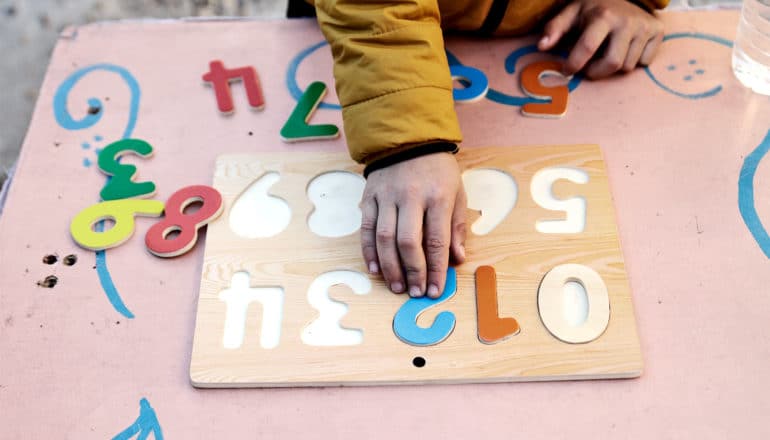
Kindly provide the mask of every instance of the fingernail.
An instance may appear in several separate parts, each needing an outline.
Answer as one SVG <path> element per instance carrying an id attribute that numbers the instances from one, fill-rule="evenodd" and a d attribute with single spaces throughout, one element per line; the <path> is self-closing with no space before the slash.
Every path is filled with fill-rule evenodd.
<path id="1" fill-rule="evenodd" d="M 544 36 L 539 42 L 538 44 L 541 46 L 547 45 L 550 39 L 549 36 Z"/>
<path id="2" fill-rule="evenodd" d="M 395 282 L 391 284 L 391 290 L 395 293 L 400 293 L 403 291 L 403 287 L 402 283 L 398 282 Z"/>
<path id="3" fill-rule="evenodd" d="M 439 293 L 439 289 L 438 288 L 435 284 L 431 284 L 428 288 L 428 290 L 427 292 L 430 297 L 437 297 Z"/>
<path id="4" fill-rule="evenodd" d="M 409 295 L 414 298 L 421 296 L 422 296 L 422 294 L 421 289 L 417 286 L 411 286 L 409 291 Z"/>
<path id="5" fill-rule="evenodd" d="M 370 262 L 369 265 L 369 272 L 372 274 L 376 274 L 379 272 L 379 268 L 377 263 L 375 262 Z"/>

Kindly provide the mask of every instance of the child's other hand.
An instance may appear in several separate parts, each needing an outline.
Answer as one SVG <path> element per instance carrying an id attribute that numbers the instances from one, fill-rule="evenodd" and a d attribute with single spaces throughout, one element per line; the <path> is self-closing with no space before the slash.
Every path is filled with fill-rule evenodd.
<path id="1" fill-rule="evenodd" d="M 565 75 L 571 75 L 585 68 L 585 73 L 589 78 L 596 79 L 609 76 L 621 70 L 628 72 L 632 70 L 638 65 L 649 65 L 663 38 L 663 23 L 654 16 L 627 0 L 575 0 L 569 4 L 545 26 L 544 35 L 538 44 L 539 50 L 550 50 L 574 27 L 582 33 L 571 50 L 565 65 Z M 604 45 L 604 50 L 600 57 L 592 59 Z"/>
<path id="2" fill-rule="evenodd" d="M 364 259 L 371 273 L 382 272 L 385 280 L 394 293 L 406 292 L 415 297 L 422 296 L 427 292 L 429 297 L 438 298 L 444 290 L 450 250 L 454 259 L 461 264 L 464 260 L 465 222 L 466 198 L 457 161 L 451 153 L 436 153 L 401 162 L 373 172 L 369 175 L 361 204 L 362 211 L 361 244 Z"/>

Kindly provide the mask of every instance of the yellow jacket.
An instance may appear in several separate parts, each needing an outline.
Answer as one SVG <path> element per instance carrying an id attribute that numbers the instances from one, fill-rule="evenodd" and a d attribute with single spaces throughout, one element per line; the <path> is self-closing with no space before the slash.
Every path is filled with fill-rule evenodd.
<path id="1" fill-rule="evenodd" d="M 442 28 L 461 31 L 478 31 L 482 28 L 497 35 L 514 35 L 529 32 L 545 18 L 553 14 L 566 2 L 556 0 L 314 0 L 318 21 L 333 53 L 336 87 L 343 110 L 344 127 L 352 159 L 367 165 L 395 156 L 403 156 L 416 147 L 438 143 L 453 146 L 462 139 L 454 107 L 452 92 L 453 86 L 444 49 Z M 669 0 L 642 0 L 636 2 L 650 9 L 665 6 Z"/>

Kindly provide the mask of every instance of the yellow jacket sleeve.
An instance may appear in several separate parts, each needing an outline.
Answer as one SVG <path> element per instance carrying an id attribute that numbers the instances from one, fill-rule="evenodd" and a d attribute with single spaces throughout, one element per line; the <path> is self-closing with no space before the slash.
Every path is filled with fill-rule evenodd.
<path id="1" fill-rule="evenodd" d="M 429 143 L 440 142 L 456 143 L 462 140 L 452 95 L 452 82 L 445 54 L 437 0 L 316 0 L 315 5 L 321 29 L 330 44 L 334 60 L 334 73 L 338 95 L 342 106 L 345 133 L 352 159 L 367 164 Z"/>

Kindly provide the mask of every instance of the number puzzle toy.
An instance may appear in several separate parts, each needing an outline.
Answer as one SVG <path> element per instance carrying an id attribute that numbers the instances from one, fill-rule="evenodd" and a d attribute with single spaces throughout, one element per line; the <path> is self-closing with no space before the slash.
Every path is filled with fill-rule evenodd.
<path id="1" fill-rule="evenodd" d="M 468 196 L 469 226 L 466 263 L 449 269 L 446 289 L 438 300 L 392 294 L 379 276 L 368 274 L 360 254 L 359 231 L 361 216 L 358 206 L 365 183 L 357 166 L 343 153 L 224 155 L 217 160 L 213 187 L 223 195 L 223 220 L 208 225 L 190 373 L 192 383 L 198 387 L 263 387 L 524 381 L 636 377 L 641 374 L 642 362 L 630 293 L 604 163 L 597 145 L 563 146 L 467 149 L 458 155 Z"/>

